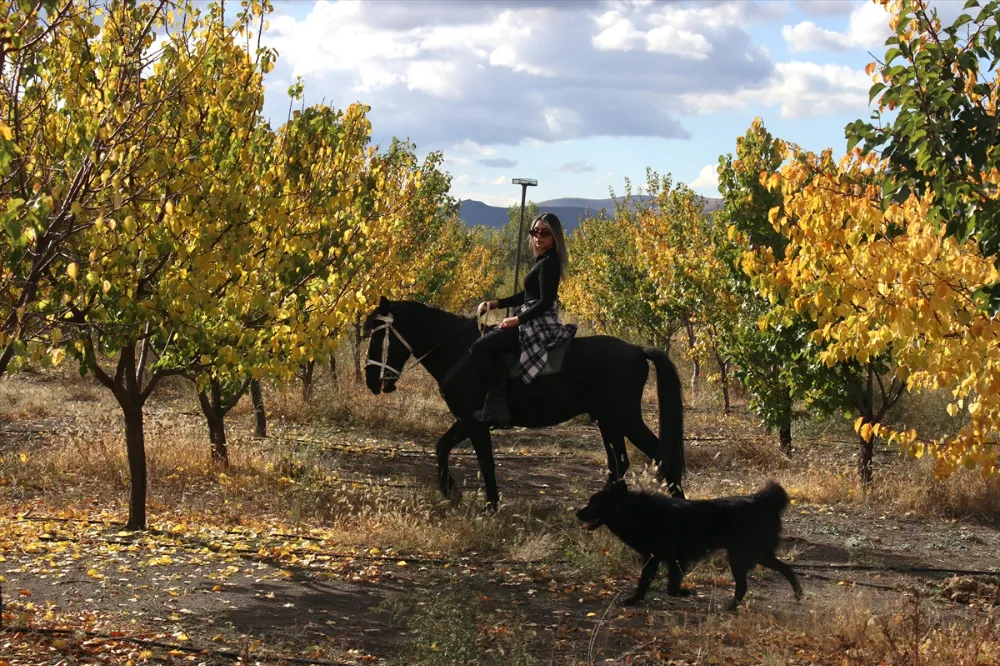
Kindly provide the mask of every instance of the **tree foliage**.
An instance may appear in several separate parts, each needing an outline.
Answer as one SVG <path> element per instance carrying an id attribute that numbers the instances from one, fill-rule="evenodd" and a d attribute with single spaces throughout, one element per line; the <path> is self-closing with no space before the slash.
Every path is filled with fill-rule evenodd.
<path id="1" fill-rule="evenodd" d="M 953 23 L 945 27 L 926 0 L 874 0 L 885 9 L 894 34 L 887 39 L 884 60 L 870 64 L 867 71 L 874 78 L 869 96 L 879 104 L 871 122 L 859 120 L 846 127 L 849 150 L 859 143 L 866 154 L 877 154 L 886 161 L 879 190 L 884 211 L 891 204 L 904 205 L 912 194 L 921 199 L 931 192 L 928 215 L 959 241 L 974 238 L 984 256 L 996 257 L 1000 250 L 1000 202 L 997 197 L 1000 133 L 997 117 L 998 85 L 996 66 L 1000 50 L 1000 28 L 996 21 L 1000 8 L 998 1 L 969 0 Z M 981 295 L 989 298 L 994 311 L 1000 307 L 1000 285 L 991 283 L 980 288 Z"/>

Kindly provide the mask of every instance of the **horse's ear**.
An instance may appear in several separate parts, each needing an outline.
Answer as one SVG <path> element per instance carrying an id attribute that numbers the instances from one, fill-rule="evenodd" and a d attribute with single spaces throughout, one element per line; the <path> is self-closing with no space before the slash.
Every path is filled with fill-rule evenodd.
<path id="1" fill-rule="evenodd" d="M 389 301 L 383 294 L 380 298 L 378 309 L 383 310 L 388 309 L 389 305 Z"/>

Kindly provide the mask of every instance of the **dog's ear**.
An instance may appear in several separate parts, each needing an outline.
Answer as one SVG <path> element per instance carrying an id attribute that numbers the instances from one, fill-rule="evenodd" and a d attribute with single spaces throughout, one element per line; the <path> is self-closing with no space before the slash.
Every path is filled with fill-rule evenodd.
<path id="1" fill-rule="evenodd" d="M 614 494 L 625 494 L 628 490 L 627 482 L 623 479 L 619 479 L 613 483 L 610 489 Z"/>

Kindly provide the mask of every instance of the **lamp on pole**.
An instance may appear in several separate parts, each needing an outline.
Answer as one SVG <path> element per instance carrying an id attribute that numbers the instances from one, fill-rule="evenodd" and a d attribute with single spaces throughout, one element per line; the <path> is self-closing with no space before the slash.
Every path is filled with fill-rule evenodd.
<path id="1" fill-rule="evenodd" d="M 511 184 L 521 185 L 522 189 L 519 229 L 516 242 L 515 272 L 514 281 L 514 292 L 516 293 L 519 288 L 519 267 L 521 250 L 521 246 L 523 239 L 523 233 L 524 211 L 527 186 L 537 186 L 537 180 L 526 178 L 513 178 Z"/>

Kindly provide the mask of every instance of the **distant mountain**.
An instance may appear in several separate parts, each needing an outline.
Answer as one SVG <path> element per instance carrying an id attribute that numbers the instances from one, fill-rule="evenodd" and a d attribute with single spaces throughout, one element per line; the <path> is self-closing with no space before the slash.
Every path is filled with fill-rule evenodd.
<path id="1" fill-rule="evenodd" d="M 615 208 L 615 200 L 611 199 L 560 198 L 538 202 L 539 212 L 550 212 L 559 217 L 567 233 L 576 228 L 581 218 L 586 219 L 599 216 L 602 209 L 606 210 L 608 217 L 613 216 Z M 498 229 L 507 223 L 508 217 L 506 207 L 493 206 L 474 200 L 465 200 L 461 202 L 459 216 L 469 226 L 480 225 Z M 722 206 L 722 200 L 718 198 L 707 198 L 706 212 L 711 212 Z M 633 197 L 647 202 L 650 198 L 647 194 Z"/>

